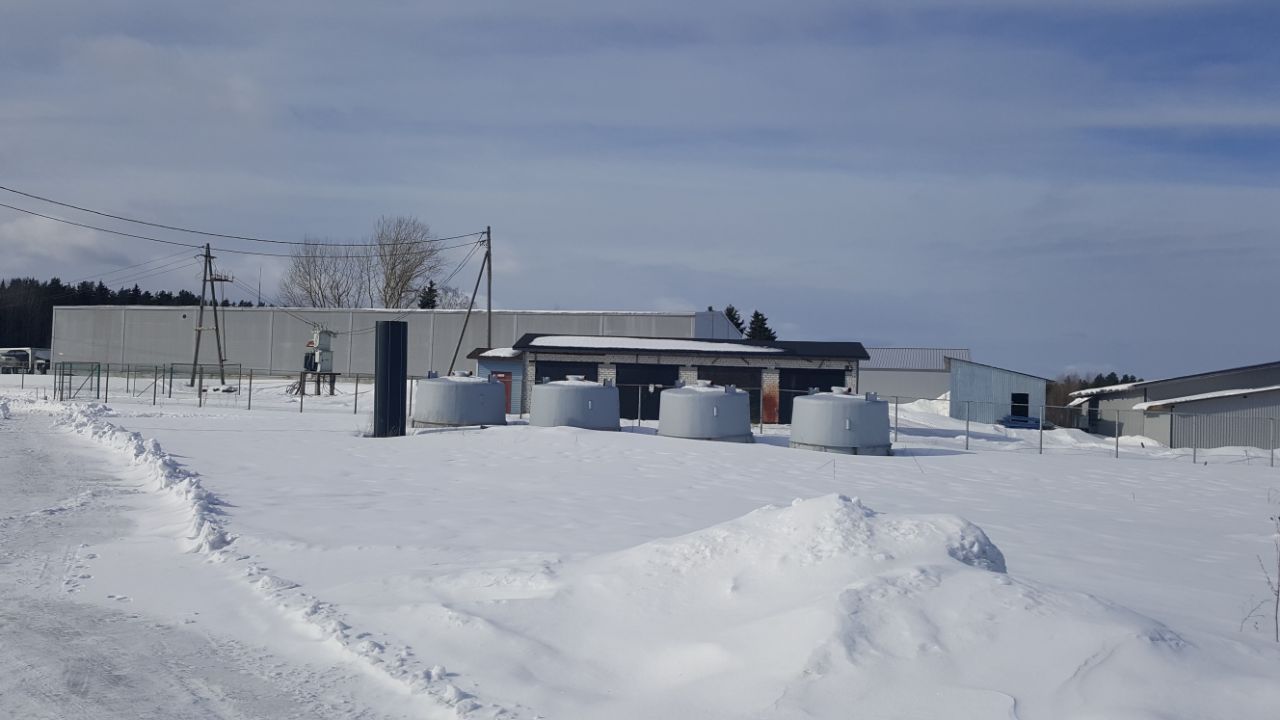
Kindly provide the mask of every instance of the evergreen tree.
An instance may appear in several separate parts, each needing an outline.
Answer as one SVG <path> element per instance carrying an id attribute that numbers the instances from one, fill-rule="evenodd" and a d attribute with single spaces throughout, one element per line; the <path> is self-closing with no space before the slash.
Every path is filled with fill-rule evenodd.
<path id="1" fill-rule="evenodd" d="M 738 310 L 732 305 L 727 305 L 724 310 L 724 314 L 740 333 L 744 333 L 746 329 L 742 318 Z"/>
<path id="2" fill-rule="evenodd" d="M 439 304 L 439 292 L 433 279 L 428 281 L 428 285 L 420 290 L 417 299 L 417 307 L 420 309 L 436 309 Z"/>
<path id="3" fill-rule="evenodd" d="M 771 341 L 778 339 L 776 333 L 769 327 L 767 317 L 763 315 L 760 311 L 756 310 L 752 315 L 745 337 L 750 340 Z"/>

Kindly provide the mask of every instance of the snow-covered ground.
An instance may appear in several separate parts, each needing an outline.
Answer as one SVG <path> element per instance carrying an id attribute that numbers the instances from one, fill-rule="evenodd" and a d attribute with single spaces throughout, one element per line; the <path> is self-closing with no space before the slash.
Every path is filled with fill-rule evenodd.
<path id="1" fill-rule="evenodd" d="M 784 428 L 768 428 L 753 446 L 657 438 L 648 426 L 615 433 L 527 427 L 420 431 L 401 439 L 367 439 L 367 406 L 353 414 L 349 394 L 308 400 L 301 414 L 278 382 L 259 383 L 251 412 L 243 399 L 218 398 L 202 409 L 183 396 L 151 407 L 150 396 L 68 408 L 4 376 L 12 431 L 34 442 L 75 448 L 76 463 L 113 463 L 117 485 L 153 491 L 119 512 L 130 524 L 66 539 L 84 567 L 60 593 L 95 612 L 127 608 L 155 625 L 191 627 L 309 674 L 339 699 L 322 698 L 335 716 L 631 718 L 846 717 L 1060 718 L 1273 717 L 1280 702 L 1280 647 L 1270 641 L 1270 617 L 1242 622 L 1267 591 L 1257 556 L 1274 561 L 1272 516 L 1280 512 L 1280 474 L 1263 451 L 1235 448 L 1198 453 L 1167 450 L 1144 438 L 1122 438 L 1118 460 L 1113 440 L 1064 429 L 1040 433 L 973 424 L 966 452 L 963 423 L 919 408 L 902 408 L 895 457 L 846 457 L 788 449 Z M 98 501 L 72 493 L 67 517 Z M 0 683 L 0 714 L 17 706 Z"/>

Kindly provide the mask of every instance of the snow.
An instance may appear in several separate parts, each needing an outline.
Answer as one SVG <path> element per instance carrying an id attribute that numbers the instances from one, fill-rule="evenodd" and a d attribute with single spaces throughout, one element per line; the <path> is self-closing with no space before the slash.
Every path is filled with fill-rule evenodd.
<path id="1" fill-rule="evenodd" d="M 1137 382 L 1127 383 L 1085 389 L 1072 392 L 1070 396 L 1074 398 L 1086 398 L 1101 394 L 1127 391 L 1139 385 L 1148 383 L 1142 381 Z"/>
<path id="2" fill-rule="evenodd" d="M 626 350 L 659 351 L 719 352 L 740 354 L 763 353 L 781 353 L 782 349 L 745 344 L 722 342 L 671 339 L 589 336 L 561 336 L 550 335 L 534 338 L 530 343 L 530 347 L 555 347 L 589 349 L 593 348 Z"/>
<path id="3" fill-rule="evenodd" d="M 481 353 L 478 357 L 482 358 L 499 359 L 511 359 L 520 357 L 522 352 L 509 347 L 491 349 Z"/>
<path id="4" fill-rule="evenodd" d="M 1134 410 L 1145 410 L 1182 403 L 1219 398 L 1243 396 L 1253 394 L 1280 391 L 1280 385 L 1274 385 L 1265 387 L 1224 390 L 1139 403 L 1133 406 Z"/>
<path id="5" fill-rule="evenodd" d="M 368 415 L 353 414 L 350 395 L 307 399 L 303 414 L 278 386 L 262 382 L 249 413 L 231 397 L 201 409 L 181 397 L 157 407 L 127 401 L 66 407 L 0 385 L 13 422 L 52 429 L 57 442 L 83 441 L 131 468 L 136 481 L 168 505 L 164 522 L 149 520 L 160 510 L 139 510 L 138 520 L 171 547 L 91 539 L 82 552 L 104 556 L 75 595 L 107 607 L 122 595 L 159 622 L 182 622 L 197 607 L 203 631 L 242 638 L 253 634 L 293 662 L 308 645 L 321 660 L 362 669 L 342 687 L 370 682 L 429 717 L 716 718 L 865 717 L 1201 717 L 1270 718 L 1280 698 L 1280 647 L 1268 641 L 1269 628 L 1240 623 L 1266 590 L 1255 556 L 1271 557 L 1280 475 L 1256 449 L 1217 449 L 1191 457 L 1141 438 L 1114 440 L 1065 429 L 1040 433 L 974 423 L 966 453 L 963 422 L 904 403 L 894 457 L 835 456 L 786 448 L 786 428 L 771 427 L 750 446 L 655 437 L 648 426 L 617 433 L 513 425 L 483 430 L 420 431 L 404 438 L 365 438 Z M 50 521 L 97 506 L 78 491 L 21 512 L 60 508 Z M 0 716 L 17 706 L 0 694 Z"/>

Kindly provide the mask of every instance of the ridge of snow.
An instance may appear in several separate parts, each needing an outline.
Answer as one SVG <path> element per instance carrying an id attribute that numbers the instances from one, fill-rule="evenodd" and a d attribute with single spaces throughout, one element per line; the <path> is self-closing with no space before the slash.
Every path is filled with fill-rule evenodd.
<path id="1" fill-rule="evenodd" d="M 1100 394 L 1112 392 L 1120 392 L 1128 390 L 1140 384 L 1146 384 L 1145 380 L 1136 382 L 1119 384 L 1080 390 L 1070 393 L 1070 397 L 1081 398 L 1085 398 Z"/>

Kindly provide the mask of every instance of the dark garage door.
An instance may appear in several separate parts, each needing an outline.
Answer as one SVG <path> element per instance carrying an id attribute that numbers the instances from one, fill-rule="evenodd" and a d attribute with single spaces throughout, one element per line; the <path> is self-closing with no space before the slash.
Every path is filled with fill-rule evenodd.
<path id="1" fill-rule="evenodd" d="M 710 381 L 714 384 L 724 386 L 732 385 L 749 393 L 751 420 L 753 424 L 759 422 L 761 406 L 762 370 L 758 368 L 713 366 L 699 366 L 697 370 L 699 379 Z"/>
<path id="2" fill-rule="evenodd" d="M 535 383 L 541 383 L 545 379 L 552 381 L 563 380 L 570 375 L 583 375 L 587 380 L 598 381 L 598 364 L 593 362 L 535 361 Z"/>
<path id="3" fill-rule="evenodd" d="M 621 418 L 636 420 L 638 412 L 641 420 L 657 420 L 659 416 L 660 397 L 661 389 L 675 386 L 679 377 L 679 366 L 654 364 L 617 364 L 616 369 L 616 382 L 619 389 Z M 655 388 L 650 392 L 651 384 Z"/>
<path id="4" fill-rule="evenodd" d="M 843 386 L 845 382 L 845 372 L 840 369 L 784 369 L 779 370 L 779 424 L 791 424 L 792 404 L 796 397 L 807 393 L 810 388 L 817 388 L 821 391 L 827 391 L 834 386 Z"/>

